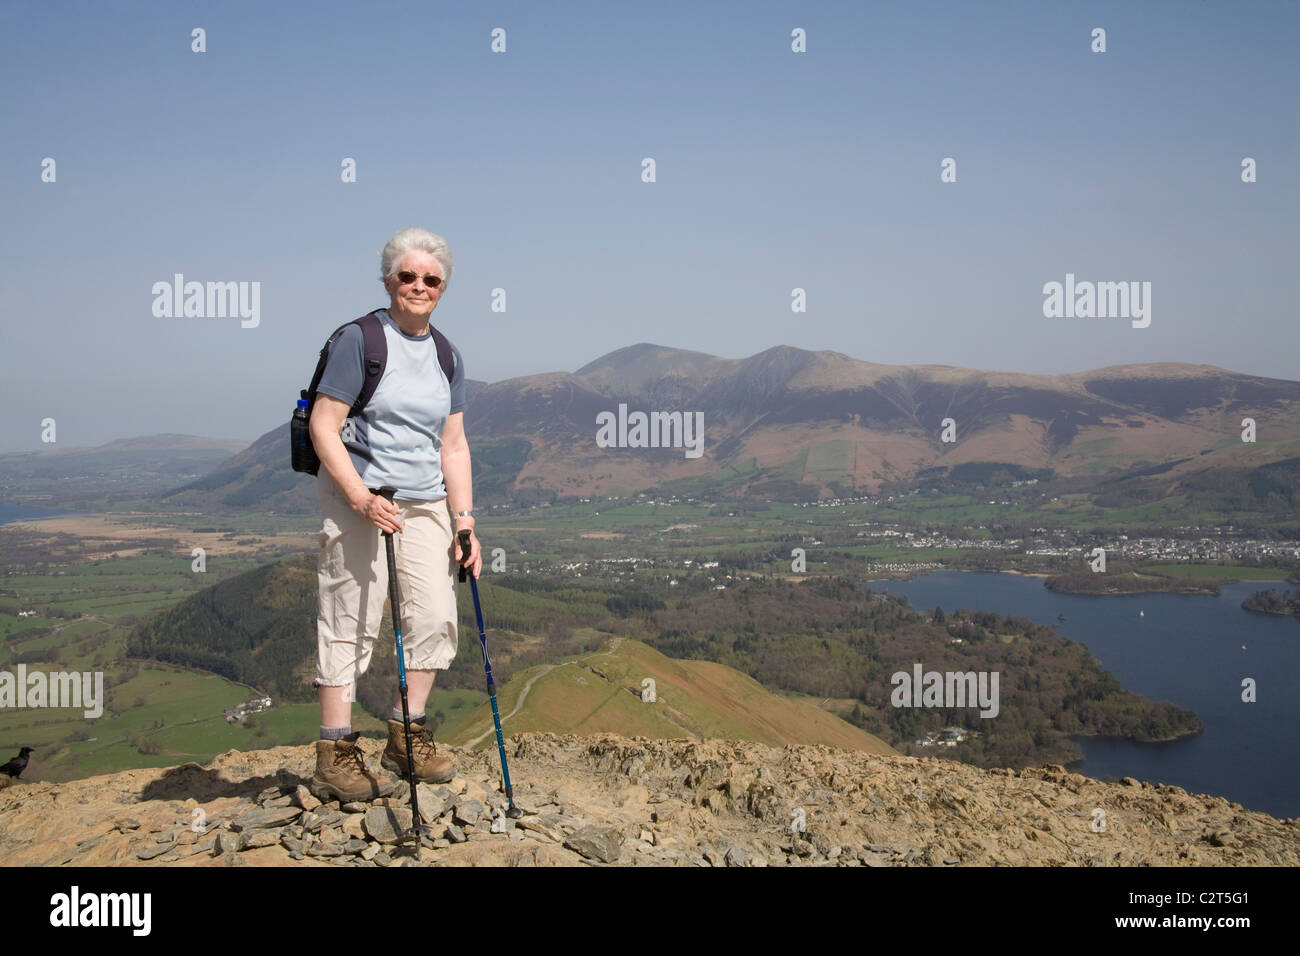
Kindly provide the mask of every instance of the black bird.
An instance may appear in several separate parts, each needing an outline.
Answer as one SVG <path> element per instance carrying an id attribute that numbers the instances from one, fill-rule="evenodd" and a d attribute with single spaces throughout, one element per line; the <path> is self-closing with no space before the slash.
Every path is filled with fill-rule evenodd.
<path id="1" fill-rule="evenodd" d="M 30 747 L 22 747 L 18 756 L 11 759 L 5 764 L 0 767 L 0 772 L 4 772 L 11 778 L 18 778 L 28 765 L 28 754 L 34 750 Z"/>

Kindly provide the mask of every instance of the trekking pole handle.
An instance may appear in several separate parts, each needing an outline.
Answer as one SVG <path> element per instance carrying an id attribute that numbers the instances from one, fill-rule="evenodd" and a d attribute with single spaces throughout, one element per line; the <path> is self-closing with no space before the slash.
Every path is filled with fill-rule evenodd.
<path id="1" fill-rule="evenodd" d="M 393 503 L 395 494 L 397 489 L 391 486 L 384 486 L 378 489 L 369 489 L 372 493 L 384 498 L 390 503 Z M 391 537 L 392 532 L 382 531 L 382 534 L 387 538 Z"/>
<path id="2" fill-rule="evenodd" d="M 457 537 L 461 552 L 463 556 L 467 556 L 470 552 L 470 537 L 471 533 L 470 529 L 465 529 L 457 531 Z M 459 569 L 459 574 L 458 581 L 461 583 L 465 582 L 467 575 L 467 567 L 462 564 Z"/>

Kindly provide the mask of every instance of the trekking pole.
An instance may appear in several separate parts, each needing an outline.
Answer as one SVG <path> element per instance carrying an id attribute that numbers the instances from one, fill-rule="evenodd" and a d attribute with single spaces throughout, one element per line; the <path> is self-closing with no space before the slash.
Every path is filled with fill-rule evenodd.
<path id="1" fill-rule="evenodd" d="M 417 840 L 429 829 L 423 824 L 419 810 L 408 700 L 408 690 L 405 668 L 399 593 L 392 533 L 384 530 L 383 534 L 386 544 L 390 599 L 396 643 L 396 651 L 399 668 L 399 687 L 404 727 L 406 753 L 408 764 L 408 780 L 410 791 L 413 817 L 411 830 L 402 839 L 413 838 Z M 397 489 L 386 486 L 379 489 L 378 493 L 391 503 Z"/>
<path id="2" fill-rule="evenodd" d="M 523 816 L 522 811 L 514 805 L 512 787 L 509 774 L 497 701 L 493 674 L 488 653 L 484 624 L 475 575 L 469 575 L 471 585 L 488 689 L 505 786 L 505 791 L 509 805 L 505 815 L 515 820 Z M 470 552 L 470 529 L 457 531 L 461 551 L 466 557 Z M 467 576 L 467 568 L 462 564 L 459 571 L 459 581 L 463 583 Z"/>

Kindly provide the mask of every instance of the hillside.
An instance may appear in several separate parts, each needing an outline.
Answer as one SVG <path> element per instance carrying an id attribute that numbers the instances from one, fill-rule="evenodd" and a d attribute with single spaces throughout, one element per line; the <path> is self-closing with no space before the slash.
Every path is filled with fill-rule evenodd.
<path id="1" fill-rule="evenodd" d="M 236 682 L 258 685 L 262 691 L 290 700 L 309 700 L 308 685 L 312 677 L 306 661 L 314 655 L 314 631 L 318 600 L 312 555 L 299 555 L 286 560 L 262 566 L 210 586 L 185 599 L 172 608 L 141 623 L 132 634 L 127 645 L 127 655 L 206 670 Z"/>
<path id="2" fill-rule="evenodd" d="M 1300 504 L 1300 382 L 1245 375 L 1209 366 L 1162 363 L 1112 367 L 1074 374 L 1040 375 L 934 366 L 890 366 L 857 360 L 836 352 L 777 347 L 740 360 L 642 343 L 610 353 L 572 372 L 549 372 L 488 384 L 474 382 L 464 420 L 473 453 L 477 502 L 527 504 L 564 497 L 596 496 L 659 489 L 684 496 L 761 497 L 791 501 L 879 492 L 953 474 L 963 466 L 978 464 L 1086 483 L 1119 482 L 1106 489 L 1119 504 L 1175 495 L 1244 490 L 1240 505 L 1272 510 Z M 314 481 L 289 469 L 288 428 L 280 425 L 210 475 L 172 489 L 163 501 L 204 510 L 252 508 L 311 514 L 316 508 Z M 699 457 L 687 457 L 680 432 L 673 447 L 597 447 L 597 415 L 617 413 L 621 404 L 630 412 L 681 411 L 703 415 L 704 439 Z M 1258 442 L 1243 443 L 1239 436 L 1245 416 L 1256 420 Z M 955 442 L 939 438 L 946 419 L 954 420 Z M 1262 468 L 1291 459 L 1293 465 L 1267 473 Z"/>
<path id="3" fill-rule="evenodd" d="M 543 665 L 521 672 L 497 692 L 504 734 L 538 731 L 587 734 L 607 732 L 624 736 L 720 738 L 749 740 L 779 746 L 789 744 L 820 744 L 872 753 L 891 754 L 896 752 L 882 741 L 818 707 L 812 701 L 775 696 L 755 680 L 731 668 L 708 661 L 676 661 L 638 641 L 612 637 L 602 650 L 554 665 Z M 455 745 L 496 747 L 490 702 L 485 702 L 456 723 L 445 728 L 438 736 Z M 653 679 L 656 701 L 642 702 L 643 680 Z"/>
<path id="4" fill-rule="evenodd" d="M 670 583 L 645 575 L 626 583 L 560 575 L 491 574 L 480 584 L 494 666 L 505 714 L 511 713 L 524 686 L 533 686 L 511 729 L 567 733 L 606 731 L 631 735 L 733 737 L 772 743 L 823 743 L 859 749 L 874 739 L 902 751 L 926 735 L 954 725 L 975 732 L 951 755 L 979 766 L 1021 766 L 1080 759 L 1076 735 L 1100 735 L 1154 742 L 1201 731 L 1194 712 L 1128 692 L 1083 646 L 1026 619 L 964 610 L 943 621 L 913 609 L 903 598 L 869 590 L 841 577 L 795 582 L 759 577 L 740 578 L 721 591 L 703 577 L 681 577 Z M 140 624 L 127 643 L 127 655 L 210 671 L 290 702 L 312 702 L 316 590 L 312 555 L 298 555 L 218 582 Z M 998 673 L 1003 695 L 994 719 L 984 719 L 974 705 L 892 705 L 895 672 L 910 672 L 917 661 L 935 673 Z M 387 618 L 355 699 L 372 715 L 386 714 L 397 674 Z M 439 688 L 484 689 L 476 630 L 463 625 L 456 659 L 438 681 Z M 637 697 L 646 676 L 664 684 L 664 707 L 646 708 Z M 835 716 L 778 694 L 836 701 L 856 730 Z M 483 732 L 488 714 L 482 707 L 465 719 L 465 741 Z M 460 621 L 473 622 L 472 597 L 459 588 Z"/>
<path id="5" fill-rule="evenodd" d="M 510 714 L 530 680 L 536 679 L 512 730 L 733 737 L 772 743 L 822 743 L 858 748 L 871 738 L 903 751 L 925 736 L 955 725 L 973 732 L 951 755 L 979 766 L 1021 766 L 1079 760 L 1078 735 L 1119 736 L 1143 741 L 1167 740 L 1203 729 L 1193 712 L 1129 692 L 1082 646 L 1031 620 L 963 610 L 945 620 L 913 610 L 903 598 L 869 590 L 841 577 L 798 582 L 762 577 L 741 578 L 720 591 L 702 576 L 620 582 L 560 575 L 488 574 L 480 586 L 503 713 Z M 312 702 L 316 592 L 313 555 L 298 555 L 218 582 L 138 625 L 127 644 L 127 655 L 210 671 L 288 702 Z M 992 720 L 973 704 L 894 706 L 894 673 L 911 673 L 917 661 L 934 673 L 998 673 L 1003 697 Z M 370 667 L 358 684 L 356 700 L 372 715 L 387 714 L 397 671 L 389 620 L 385 619 Z M 456 659 L 438 681 L 439 688 L 483 690 L 483 671 L 475 629 L 463 625 Z M 646 709 L 637 696 L 647 675 L 664 684 L 664 706 Z M 778 694 L 837 701 L 844 721 Z M 465 741 L 488 725 L 483 708 L 468 718 Z M 460 621 L 473 622 L 472 597 L 459 588 Z"/>
<path id="6" fill-rule="evenodd" d="M 802 746 L 775 748 L 756 743 L 523 734 L 506 742 L 520 820 L 503 819 L 505 832 L 491 833 L 492 808 L 503 806 L 497 752 L 448 748 L 459 775 L 447 786 L 420 785 L 421 809 L 433 832 L 421 845 L 394 846 L 390 821 L 410 821 L 405 784 L 385 803 L 320 806 L 300 785 L 314 770 L 314 758 L 308 746 L 222 754 L 209 764 L 131 771 L 67 783 L 19 783 L 0 791 L 0 864 L 7 866 L 393 866 L 397 865 L 846 866 L 1300 866 L 1300 819 L 1281 821 L 1219 798 L 1127 778 L 1111 785 L 1052 767 L 985 771 L 947 761 Z M 364 748 L 372 771 L 387 776 L 377 765 L 382 742 L 368 741 Z"/>
<path id="7" fill-rule="evenodd" d="M 248 441 L 209 438 L 178 434 L 158 434 L 118 439 L 96 447 L 67 447 L 54 443 L 37 451 L 0 454 L 0 499 L 21 504 L 68 509 L 106 508 L 117 502 L 141 499 L 207 474 L 248 446 Z"/>
<path id="8" fill-rule="evenodd" d="M 731 737 L 774 744 L 811 743 L 893 754 L 887 743 L 807 701 L 778 696 L 741 672 L 714 662 L 672 660 L 642 642 L 610 636 L 598 652 L 530 667 L 505 680 L 513 646 L 493 629 L 492 644 L 501 710 L 510 731 L 607 732 L 654 737 Z M 307 555 L 263 566 L 210 586 L 139 625 L 128 642 L 128 654 L 208 671 L 253 686 L 286 702 L 315 700 L 310 687 L 316 597 L 313 558 Z M 358 700 L 387 712 L 396 675 L 391 638 L 381 641 L 358 691 Z M 468 627 L 460 634 L 460 649 L 452 670 L 440 676 L 439 687 L 466 686 L 482 690 L 483 674 L 476 633 Z M 490 706 L 486 701 L 442 730 L 440 737 L 456 742 L 481 735 L 483 727 L 491 728 Z M 648 676 L 657 682 L 659 699 L 654 705 L 640 702 L 641 681 Z M 510 594 L 484 582 L 489 596 Z"/>

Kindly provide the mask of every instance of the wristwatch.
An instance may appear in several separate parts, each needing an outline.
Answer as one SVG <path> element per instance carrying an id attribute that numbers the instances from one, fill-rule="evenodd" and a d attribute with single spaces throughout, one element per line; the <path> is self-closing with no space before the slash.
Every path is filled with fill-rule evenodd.
<path id="1" fill-rule="evenodd" d="M 453 517 L 457 519 L 464 517 L 473 517 L 473 510 L 465 510 L 464 511 L 456 512 Z"/>

